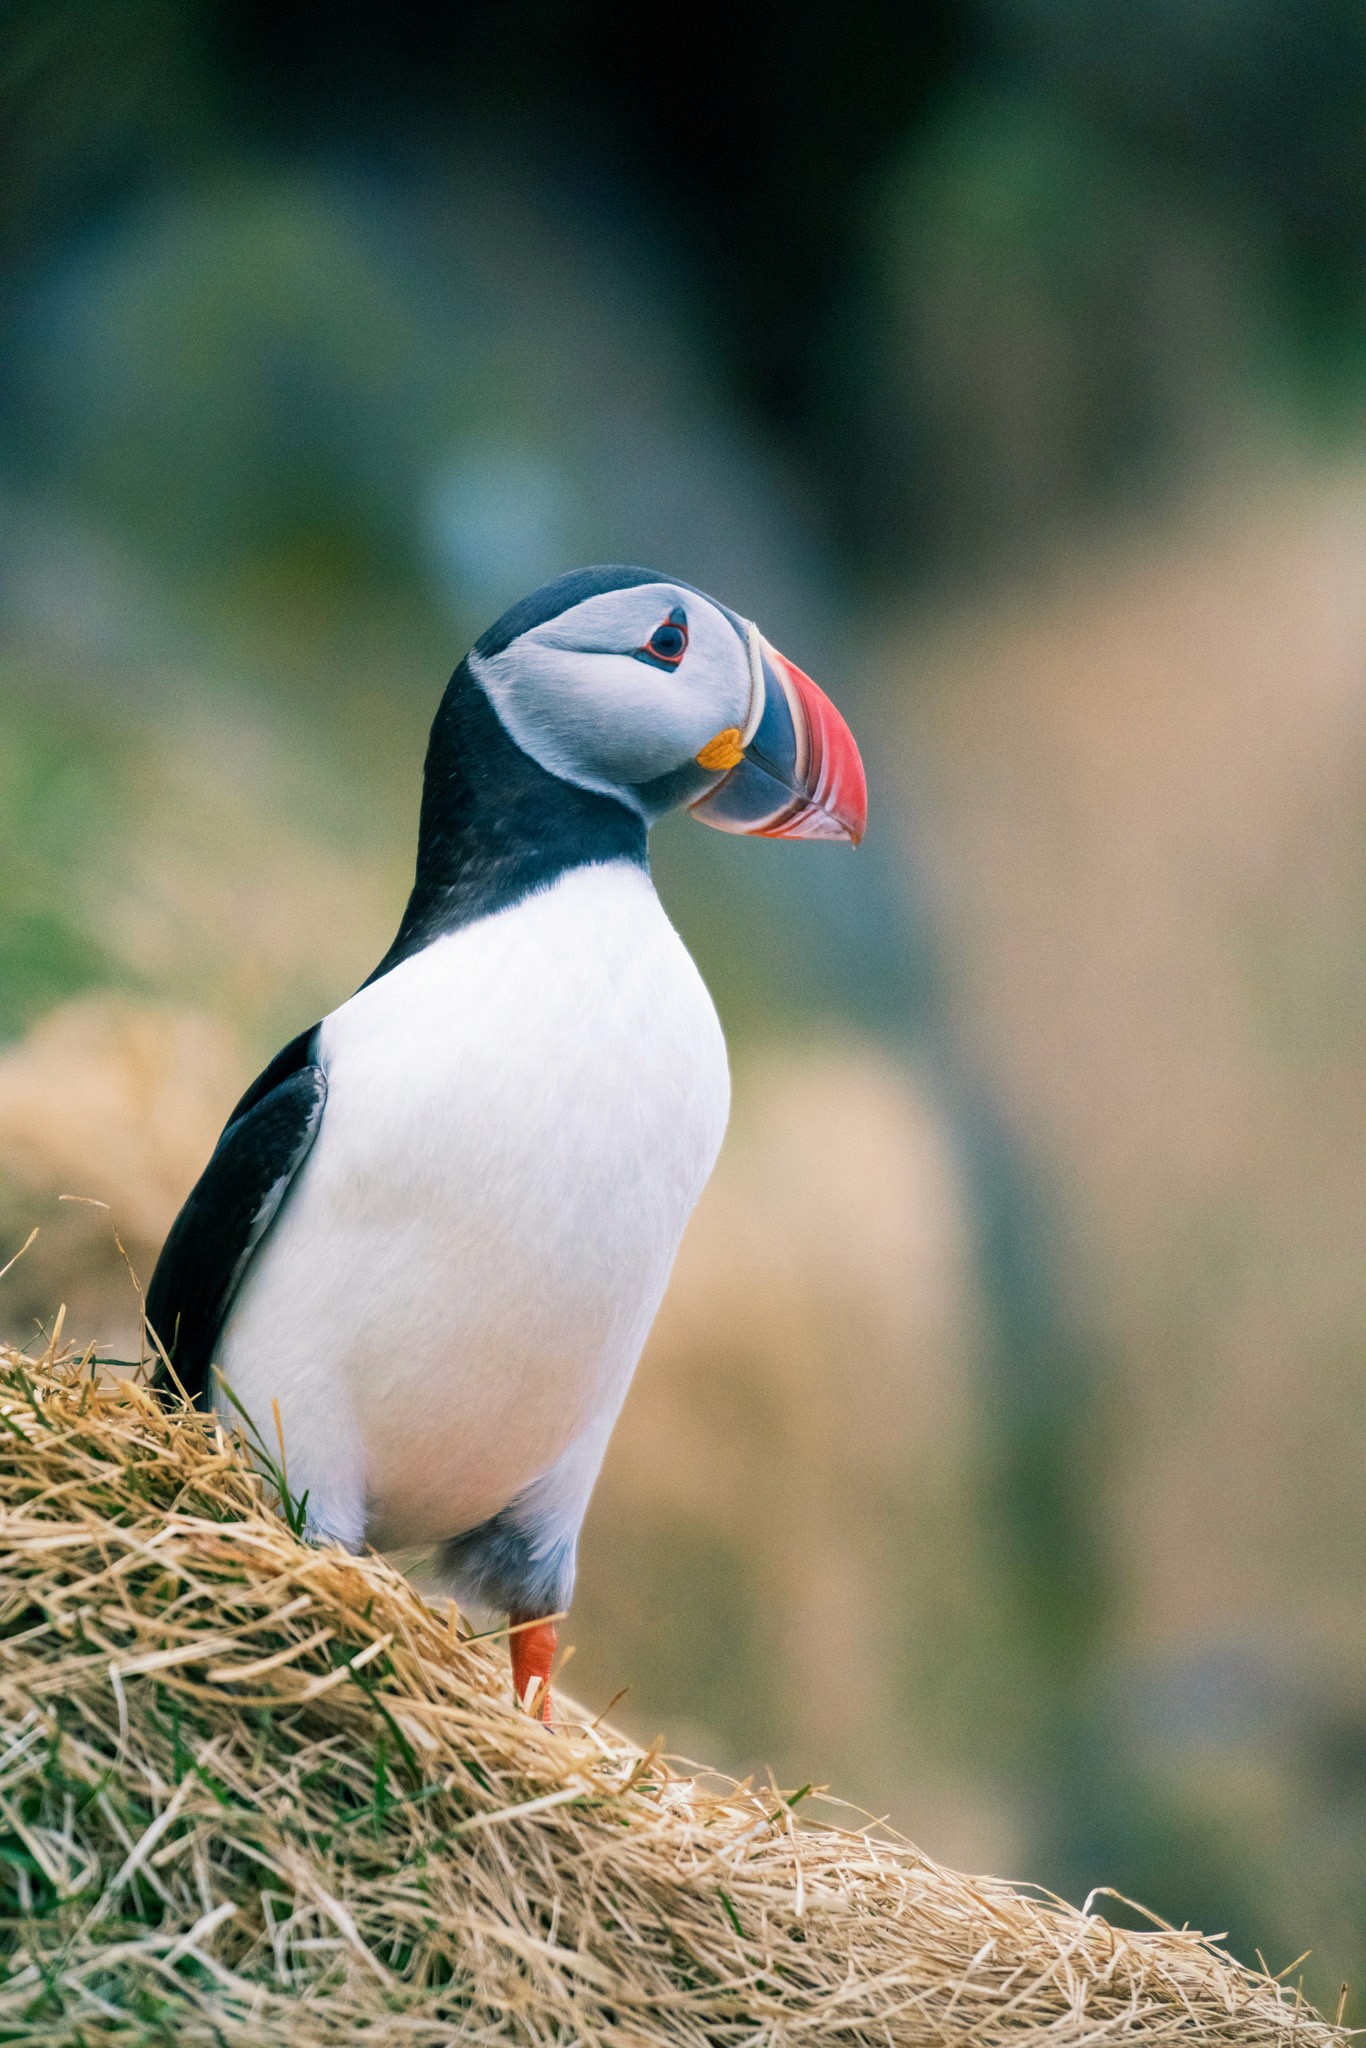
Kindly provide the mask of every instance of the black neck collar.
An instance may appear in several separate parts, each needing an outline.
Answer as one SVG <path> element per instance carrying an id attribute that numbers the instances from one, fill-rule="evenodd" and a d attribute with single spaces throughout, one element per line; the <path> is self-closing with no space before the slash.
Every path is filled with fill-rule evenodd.
<path id="1" fill-rule="evenodd" d="M 508 907 L 575 867 L 614 860 L 647 867 L 645 821 L 620 801 L 560 779 L 539 766 L 509 736 L 465 660 L 455 671 L 433 722 L 425 763 L 415 882 L 395 940 L 365 986 L 438 937 Z"/>

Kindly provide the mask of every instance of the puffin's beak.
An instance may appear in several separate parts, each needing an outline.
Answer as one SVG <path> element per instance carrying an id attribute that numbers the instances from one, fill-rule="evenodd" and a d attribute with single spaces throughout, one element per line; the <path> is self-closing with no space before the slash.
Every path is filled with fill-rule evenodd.
<path id="1" fill-rule="evenodd" d="M 698 758 L 702 766 L 724 766 L 727 772 L 688 807 L 701 822 L 730 833 L 777 837 L 841 840 L 857 845 L 865 832 L 867 809 L 866 777 L 858 749 L 846 722 L 817 685 L 750 626 L 748 630 L 752 688 L 748 735 L 732 729 L 716 737 Z"/>

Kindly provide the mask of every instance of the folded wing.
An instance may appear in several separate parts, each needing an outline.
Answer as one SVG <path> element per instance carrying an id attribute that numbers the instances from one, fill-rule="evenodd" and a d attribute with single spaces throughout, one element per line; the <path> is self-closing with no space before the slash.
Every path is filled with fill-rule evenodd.
<path id="1" fill-rule="evenodd" d="M 176 1379 L 199 1406 L 209 1404 L 209 1373 L 223 1324 L 252 1259 L 282 1207 L 320 1126 L 327 1093 L 326 1076 L 318 1060 L 319 1027 L 315 1025 L 288 1044 L 250 1087 L 232 1113 L 204 1171 L 180 1211 L 162 1248 L 146 1297 L 147 1321 L 173 1364 Z M 159 1362 L 153 1383 L 169 1388 L 165 1365 Z"/>

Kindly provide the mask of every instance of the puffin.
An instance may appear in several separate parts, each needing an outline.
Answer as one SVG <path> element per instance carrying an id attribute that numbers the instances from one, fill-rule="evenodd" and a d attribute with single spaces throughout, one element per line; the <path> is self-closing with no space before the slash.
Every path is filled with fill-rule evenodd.
<path id="1" fill-rule="evenodd" d="M 637 566 L 600 566 L 567 573 L 509 608 L 458 664 L 437 709 L 426 754 L 414 882 L 393 943 L 359 990 L 279 1051 L 238 1102 L 164 1242 L 145 1299 L 157 1384 L 279 1450 L 308 1538 L 347 1547 L 431 1552 L 439 1589 L 465 1608 L 505 1616 L 518 1703 L 548 1721 L 557 1632 L 573 1593 L 578 1536 L 609 1437 L 667 1283 L 680 1238 L 721 1147 L 731 1095 L 726 1048 L 712 999 L 651 884 L 646 835 L 677 807 L 724 833 L 859 843 L 866 825 L 866 777 L 852 733 L 827 696 L 747 619 L 685 581 Z"/>

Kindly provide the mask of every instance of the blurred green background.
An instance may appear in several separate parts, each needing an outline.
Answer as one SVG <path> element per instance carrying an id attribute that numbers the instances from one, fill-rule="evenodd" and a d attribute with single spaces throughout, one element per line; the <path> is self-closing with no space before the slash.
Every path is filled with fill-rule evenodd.
<path id="1" fill-rule="evenodd" d="M 26 1338 L 65 1301 L 72 1332 L 131 1345 L 137 1307 L 110 1222 L 143 1276 L 237 1089 L 276 1044 L 349 993 L 387 943 L 407 889 L 424 730 L 454 660 L 503 605 L 562 568 L 597 559 L 658 563 L 752 614 L 849 712 L 872 770 L 872 830 L 862 851 L 736 844 L 674 820 L 657 835 L 660 888 L 717 994 L 737 1073 L 733 1128 L 609 1458 L 585 1537 L 570 1690 L 711 1763 L 835 1783 L 947 1860 L 1041 1879 L 1077 1900 L 1102 1883 L 1288 1966 L 1327 2004 L 1366 1964 L 1366 1544 L 1361 1523 L 1366 1254 L 1366 13 L 1357 0 L 940 0 L 846 10 L 735 0 L 723 30 L 637 8 L 516 0 L 497 8 L 10 0 L 0 27 L 0 1216 L 6 1253 L 41 1235 L 0 1287 L 0 1323 Z"/>

